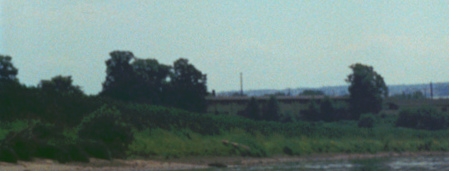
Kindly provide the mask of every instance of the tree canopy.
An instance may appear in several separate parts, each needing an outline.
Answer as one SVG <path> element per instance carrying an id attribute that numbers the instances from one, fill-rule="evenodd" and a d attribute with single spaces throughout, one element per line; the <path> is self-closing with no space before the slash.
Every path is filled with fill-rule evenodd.
<path id="1" fill-rule="evenodd" d="M 50 80 L 42 80 L 39 85 L 38 87 L 39 87 L 43 90 L 49 92 L 55 92 L 64 94 L 79 95 L 84 94 L 79 86 L 72 85 L 73 81 L 71 76 L 63 76 L 59 75 L 54 77 Z"/>
<path id="2" fill-rule="evenodd" d="M 205 98 L 207 95 L 207 86 L 206 84 L 207 80 L 207 76 L 197 69 L 184 58 L 181 58 L 174 62 L 173 68 L 173 72 L 170 77 L 170 90 L 169 97 L 170 95 L 170 100 L 173 104 L 173 106 L 191 111 L 200 112 L 205 112 L 207 106 Z"/>
<path id="3" fill-rule="evenodd" d="M 140 92 L 135 94 L 136 96 L 136 101 L 146 102 L 152 104 L 163 104 L 165 100 L 164 98 L 168 84 L 169 84 L 168 79 L 171 72 L 171 66 L 161 64 L 155 59 L 137 59 L 131 64 L 138 80 L 136 82 L 136 89 Z"/>
<path id="4" fill-rule="evenodd" d="M 373 67 L 358 63 L 350 66 L 353 72 L 353 73 L 347 76 L 346 82 L 351 83 L 348 89 L 350 94 L 350 104 L 352 116 L 352 119 L 358 119 L 361 114 L 368 113 L 377 113 L 381 110 L 382 106 L 382 102 L 383 98 L 388 96 L 388 89 L 381 75 L 374 71 Z"/>
<path id="5" fill-rule="evenodd" d="M 265 107 L 265 109 L 262 114 L 262 119 L 268 121 L 279 121 L 281 117 L 280 110 L 279 102 L 278 101 L 275 96 L 271 96 L 268 101 Z"/>
<path id="6" fill-rule="evenodd" d="M 251 119 L 256 120 L 260 120 L 261 118 L 260 114 L 260 110 L 259 105 L 257 101 L 257 100 L 253 97 L 252 96 L 246 107 L 243 111 L 239 112 L 238 115 Z"/>
<path id="7" fill-rule="evenodd" d="M 18 69 L 14 67 L 11 60 L 13 59 L 9 56 L 0 55 L 0 81 L 18 81 L 16 77 L 18 73 Z"/>
<path id="8" fill-rule="evenodd" d="M 191 111 L 200 112 L 204 112 L 206 108 L 205 96 L 207 96 L 206 75 L 196 69 L 193 65 L 189 63 L 187 59 L 181 58 L 174 62 L 173 66 L 161 64 L 155 59 L 141 59 L 134 56 L 131 52 L 125 51 L 114 51 L 110 53 L 111 58 L 106 61 L 107 68 L 106 72 L 107 74 L 105 82 L 103 84 L 103 89 L 100 95 L 122 100 L 126 101 L 141 102 L 158 105 L 172 106 Z"/>
<path id="9" fill-rule="evenodd" d="M 107 68 L 106 73 L 107 73 L 105 82 L 103 84 L 103 89 L 100 95 L 108 96 L 114 98 L 124 100 L 132 100 L 132 94 L 133 86 L 136 85 L 136 77 L 130 62 L 134 57 L 133 53 L 128 51 L 114 51 L 110 53 L 111 58 L 106 61 Z"/>

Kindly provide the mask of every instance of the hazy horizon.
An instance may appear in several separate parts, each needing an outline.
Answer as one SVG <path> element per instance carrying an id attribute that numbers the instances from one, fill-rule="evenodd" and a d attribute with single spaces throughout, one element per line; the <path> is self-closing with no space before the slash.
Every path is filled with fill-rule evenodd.
<path id="1" fill-rule="evenodd" d="M 449 1 L 363 1 L 359 0 L 339 1 L 239 1 L 235 0 L 223 1 L 180 0 L 162 1 L 143 0 L 137 1 L 100 0 L 96 1 L 85 0 L 73 1 L 56 0 L 36 1 L 16 0 L 12 1 L 0 0 L 0 54 L 12 56 L 14 65 L 19 69 L 19 81 L 27 85 L 37 85 L 41 79 L 48 79 L 57 75 L 72 75 L 75 84 L 81 86 L 87 94 L 97 94 L 102 88 L 106 67 L 104 63 L 109 57 L 110 52 L 116 50 L 127 50 L 142 58 L 156 58 L 160 63 L 171 64 L 180 57 L 187 58 L 194 66 L 207 75 L 208 89 L 220 92 L 240 89 L 239 73 L 244 72 L 244 90 L 265 89 L 277 89 L 347 85 L 344 80 L 351 71 L 348 66 L 355 63 L 370 65 L 383 77 L 388 85 L 449 82 L 449 68 L 444 65 L 449 63 L 449 33 L 446 28 L 449 23 Z"/>

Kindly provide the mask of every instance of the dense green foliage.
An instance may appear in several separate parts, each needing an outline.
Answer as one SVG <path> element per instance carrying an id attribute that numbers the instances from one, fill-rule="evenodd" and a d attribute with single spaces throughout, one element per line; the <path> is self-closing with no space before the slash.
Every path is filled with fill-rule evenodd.
<path id="1" fill-rule="evenodd" d="M 275 96 L 270 96 L 270 97 L 267 103 L 264 107 L 264 109 L 262 113 L 262 120 L 269 121 L 279 121 L 281 117 L 280 109 L 279 104 Z"/>
<path id="2" fill-rule="evenodd" d="M 173 67 L 158 63 L 157 59 L 140 59 L 135 57 L 132 52 L 124 51 L 114 51 L 110 53 L 111 58 L 106 61 L 107 71 L 106 79 L 103 85 L 103 89 L 100 95 L 120 100 L 134 102 L 142 102 L 157 105 L 171 106 L 195 112 L 205 112 L 206 108 L 205 96 L 207 95 L 207 86 L 206 88 L 207 79 L 205 74 L 195 68 L 187 59 L 181 58 L 174 62 Z"/>
<path id="3" fill-rule="evenodd" d="M 85 96 L 77 85 L 72 85 L 71 76 L 57 76 L 49 80 L 43 80 L 38 87 L 28 87 L 20 84 L 16 78 L 17 69 L 13 68 L 10 57 L 0 57 L 0 66 L 11 68 L 4 71 L 0 69 L 0 120 L 0 161 L 14 162 L 36 158 L 47 158 L 56 160 L 62 163 L 72 161 L 88 162 L 90 157 L 107 159 L 137 157 L 173 158 L 197 156 L 243 156 L 262 157 L 281 154 L 290 155 L 300 155 L 318 153 L 372 153 L 386 151 L 402 152 L 407 151 L 429 151 L 434 150 L 449 151 L 449 130 L 444 130 L 448 125 L 448 115 L 430 108 L 401 111 L 397 119 L 392 115 L 363 115 L 358 122 L 349 120 L 347 104 L 340 102 L 334 102 L 328 98 L 310 104 L 307 110 L 302 113 L 302 118 L 295 117 L 296 114 L 279 114 L 279 104 L 274 96 L 263 106 L 264 112 L 260 111 L 256 100 L 252 98 L 242 117 L 194 113 L 189 111 L 201 111 L 205 103 L 206 77 L 185 59 L 181 59 L 175 62 L 173 72 L 169 71 L 171 67 L 159 64 L 156 60 L 142 60 L 134 58 L 131 52 L 111 52 L 111 59 L 107 61 L 107 76 L 101 96 Z M 139 93 L 136 89 L 149 89 Z M 414 130 L 409 128 L 428 129 L 426 130 Z M 178 107 L 177 108 L 165 107 L 161 105 Z M 304 120 L 325 122 L 308 122 Z"/>
<path id="4" fill-rule="evenodd" d="M 357 63 L 350 66 L 353 72 L 353 73 L 347 76 L 346 82 L 351 83 L 348 89 L 350 94 L 351 119 L 359 119 L 360 115 L 364 113 L 377 113 L 381 110 L 382 106 L 382 102 L 383 98 L 388 96 L 388 89 L 381 75 L 374 71 L 373 67 Z"/>
<path id="5" fill-rule="evenodd" d="M 301 114 L 304 120 L 313 121 L 324 121 L 329 122 L 343 120 L 350 119 L 349 114 L 349 109 L 346 103 L 344 102 L 336 102 L 329 98 L 330 97 L 326 97 L 320 102 L 314 101 L 310 102 L 307 109 Z"/>
<path id="6" fill-rule="evenodd" d="M 6 81 L 17 81 L 17 79 L 16 77 L 18 73 L 18 69 L 14 67 L 14 66 L 12 63 L 12 59 L 10 56 L 6 56 L 0 55 L 0 83 L 2 83 Z"/>
<path id="7" fill-rule="evenodd" d="M 358 122 L 358 127 L 366 128 L 370 128 L 374 127 L 375 123 L 375 118 L 373 114 L 363 114 L 360 118 Z"/>
<path id="8" fill-rule="evenodd" d="M 191 64 L 189 63 L 187 59 L 181 58 L 174 62 L 173 68 L 173 72 L 170 77 L 169 92 L 167 96 L 172 106 L 190 111 L 204 113 L 207 106 L 205 98 L 207 95 L 207 89 L 206 84 L 207 78 L 205 74 L 198 70 Z"/>
<path id="9" fill-rule="evenodd" d="M 243 111 L 238 112 L 238 115 L 244 117 L 255 120 L 259 120 L 261 119 L 261 115 L 259 105 L 257 101 L 253 96 L 248 103 L 246 107 Z"/>
<path id="10" fill-rule="evenodd" d="M 449 124 L 449 114 L 446 112 L 441 112 L 434 108 L 428 106 L 424 106 L 416 109 L 405 109 L 400 111 L 398 121 L 397 119 L 396 126 L 420 129 L 436 130 L 448 128 Z"/>
<path id="11" fill-rule="evenodd" d="M 107 59 L 106 64 L 107 68 L 106 73 L 107 73 L 105 82 L 103 84 L 103 89 L 100 95 L 101 95 L 127 101 L 135 100 L 135 94 L 137 94 L 136 89 L 137 81 L 136 75 L 130 63 L 134 56 L 132 52 L 124 51 L 114 51 L 110 53 L 111 59 Z"/>
<path id="12" fill-rule="evenodd" d="M 127 123 L 123 121 L 122 114 L 115 108 L 104 105 L 94 112 L 83 118 L 82 122 L 80 124 L 78 133 L 80 138 L 97 141 L 106 145 L 111 151 L 113 157 L 124 157 L 126 156 L 124 152 L 126 151 L 128 144 L 130 144 L 133 139 L 133 135 L 131 131 L 131 126 Z"/>
<path id="13" fill-rule="evenodd" d="M 57 93 L 61 94 L 78 95 L 82 95 L 83 93 L 80 87 L 79 86 L 75 86 L 71 83 L 73 83 L 71 76 L 59 76 L 61 75 L 53 77 L 51 80 L 42 80 L 38 86 L 39 88 L 48 93 Z"/>

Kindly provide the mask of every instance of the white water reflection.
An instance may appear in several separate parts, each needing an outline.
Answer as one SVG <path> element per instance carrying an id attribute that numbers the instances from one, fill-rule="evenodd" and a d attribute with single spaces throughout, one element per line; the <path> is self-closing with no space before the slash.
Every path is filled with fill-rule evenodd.
<path id="1" fill-rule="evenodd" d="M 224 169 L 209 169 L 207 170 L 221 171 L 234 170 L 238 171 L 242 170 L 259 171 L 292 171 L 296 170 L 303 171 L 320 171 L 324 170 L 325 171 L 329 170 L 336 171 L 356 171 L 360 170 L 377 171 L 413 171 L 428 170 L 449 171 L 449 156 L 423 156 L 419 157 L 399 157 L 355 160 L 326 161 L 313 161 L 290 163 L 284 163 L 275 165 L 267 166 L 241 167 L 230 168 Z"/>
<path id="2" fill-rule="evenodd" d="M 447 157 L 416 157 L 412 158 L 408 157 L 410 158 L 392 158 L 392 161 L 386 164 L 392 169 L 390 170 L 449 170 L 449 158 Z"/>

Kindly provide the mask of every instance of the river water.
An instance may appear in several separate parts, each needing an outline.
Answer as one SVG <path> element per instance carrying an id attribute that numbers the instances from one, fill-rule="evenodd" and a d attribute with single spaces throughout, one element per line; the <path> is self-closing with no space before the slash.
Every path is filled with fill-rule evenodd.
<path id="1" fill-rule="evenodd" d="M 449 171 L 449 156 L 421 156 L 419 157 L 399 157 L 385 158 L 350 160 L 328 161 L 315 161 L 307 162 L 285 163 L 275 165 L 265 166 L 244 167 L 240 167 L 219 169 L 220 168 L 207 169 L 207 171 L 232 171 L 248 170 L 255 171 L 316 171 L 322 170 L 343 171 L 403 171 L 436 170 L 441 171 L 447 170 Z"/>

